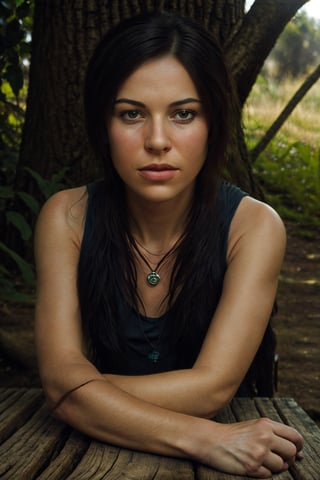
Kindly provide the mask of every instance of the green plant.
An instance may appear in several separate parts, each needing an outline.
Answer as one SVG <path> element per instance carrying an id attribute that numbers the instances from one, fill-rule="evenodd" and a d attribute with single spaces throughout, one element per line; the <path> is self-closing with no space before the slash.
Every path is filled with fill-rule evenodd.
<path id="1" fill-rule="evenodd" d="M 0 241 L 0 251 L 5 261 L 6 266 L 2 265 L 0 269 L 0 301 L 5 302 L 9 301 L 33 303 L 34 296 L 35 276 L 32 262 L 25 259 L 2 241 Z M 21 191 L 15 191 L 13 185 L 0 186 L 0 211 L 2 218 L 2 222 L 8 228 L 12 227 L 18 230 L 20 236 L 26 250 L 31 251 L 32 247 L 32 226 L 39 212 L 41 206 L 39 201 L 27 192 Z M 47 180 L 30 168 L 24 168 L 35 181 L 44 200 L 48 199 L 51 195 L 65 187 L 63 180 L 68 168 L 64 168 Z M 23 206 L 22 211 L 16 211 L 17 199 Z M 7 265 L 13 266 L 10 270 Z M 25 290 L 24 294 L 21 290 Z"/>
<path id="2" fill-rule="evenodd" d="M 318 119 L 319 113 L 320 85 L 318 81 L 298 105 L 267 147 L 259 156 L 253 166 L 254 171 L 264 187 L 267 199 L 276 209 L 284 219 L 290 219 L 308 227 L 320 223 L 320 128 Z M 304 79 L 287 79 L 279 83 L 270 78 L 267 79 L 260 75 L 244 109 L 244 118 L 246 139 L 249 150 L 254 148 L 272 124 Z"/>
<path id="3" fill-rule="evenodd" d="M 0 164 L 1 170 L 6 169 L 8 164 L 17 163 L 22 125 L 24 120 L 24 108 L 27 90 L 28 69 L 31 47 L 31 33 L 32 21 L 33 1 L 25 0 L 0 0 Z"/>
<path id="4" fill-rule="evenodd" d="M 295 142 L 288 145 L 280 141 L 273 141 L 269 149 L 261 154 L 254 167 L 255 172 L 263 184 L 267 193 L 267 197 L 270 202 L 279 212 L 285 218 L 298 221 L 304 224 L 320 224 L 319 206 L 320 192 L 320 150 L 302 142 Z"/>

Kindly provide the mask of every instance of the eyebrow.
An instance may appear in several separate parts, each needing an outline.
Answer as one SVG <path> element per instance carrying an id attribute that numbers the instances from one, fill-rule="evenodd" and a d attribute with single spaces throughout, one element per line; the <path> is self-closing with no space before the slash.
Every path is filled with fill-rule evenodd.
<path id="1" fill-rule="evenodd" d="M 142 102 L 140 102 L 132 99 L 126 98 L 120 98 L 116 100 L 115 99 L 114 105 L 121 103 L 124 103 L 132 105 L 138 107 L 144 108 L 147 106 Z M 190 103 L 202 103 L 200 99 L 190 97 L 172 102 L 169 106 L 171 107 L 183 105 Z"/>

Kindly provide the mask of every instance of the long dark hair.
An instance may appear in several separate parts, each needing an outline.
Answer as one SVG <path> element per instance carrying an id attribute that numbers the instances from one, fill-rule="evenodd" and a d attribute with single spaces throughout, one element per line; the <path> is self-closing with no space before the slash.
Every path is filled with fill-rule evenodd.
<path id="1" fill-rule="evenodd" d="M 171 54 L 181 62 L 193 80 L 204 106 L 206 118 L 209 126 L 208 153 L 204 164 L 196 180 L 194 199 L 184 234 L 178 249 L 171 279 L 169 298 L 169 305 L 173 320 L 170 326 L 171 343 L 179 350 L 184 361 L 191 366 L 197 355 L 221 293 L 223 276 L 226 266 L 223 246 L 226 241 L 226 233 L 216 205 L 217 193 L 225 165 L 228 142 L 232 125 L 231 109 L 235 106 L 233 88 L 221 48 L 208 32 L 193 20 L 170 14 L 149 13 L 126 20 L 112 29 L 102 38 L 89 63 L 86 77 L 84 97 L 85 116 L 88 136 L 96 156 L 104 168 L 104 179 L 95 190 L 90 219 L 92 223 L 88 240 L 90 247 L 81 252 L 78 288 L 83 326 L 86 337 L 91 340 L 91 352 L 97 365 L 101 366 L 102 351 L 121 349 L 121 332 L 117 329 L 118 301 L 119 293 L 135 307 L 139 307 L 136 284 L 136 272 L 132 249 L 133 239 L 130 233 L 124 185 L 113 165 L 108 145 L 106 120 L 111 111 L 119 88 L 132 72 L 148 60 Z M 187 350 L 189 359 L 184 359 Z"/>

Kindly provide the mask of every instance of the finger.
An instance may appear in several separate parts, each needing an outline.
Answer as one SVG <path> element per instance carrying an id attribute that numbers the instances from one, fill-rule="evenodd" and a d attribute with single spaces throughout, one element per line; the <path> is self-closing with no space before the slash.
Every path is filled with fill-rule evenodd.
<path id="1" fill-rule="evenodd" d="M 277 422 L 271 421 L 272 422 L 273 430 L 275 434 L 292 442 L 296 447 L 299 452 L 302 449 L 304 441 L 302 435 L 295 429 L 286 425 Z"/>
<path id="2" fill-rule="evenodd" d="M 267 479 L 272 478 L 272 472 L 267 468 L 263 466 L 260 466 L 259 468 L 254 471 L 249 472 L 245 472 L 246 475 L 252 478 L 258 478 Z"/>
<path id="3" fill-rule="evenodd" d="M 284 471 L 288 469 L 289 467 L 288 463 L 283 460 L 280 456 L 271 451 L 265 454 L 263 460 L 262 458 L 259 466 L 257 460 L 248 462 L 245 467 L 245 473 L 251 477 L 258 478 L 270 478 L 272 475 L 272 473 L 276 473 Z"/>
<path id="4" fill-rule="evenodd" d="M 284 461 L 288 461 L 289 459 L 293 459 L 296 457 L 297 453 L 297 448 L 295 444 L 291 441 L 278 436 L 275 436 L 272 443 L 271 448 L 272 451 L 280 456 Z"/>
<path id="5" fill-rule="evenodd" d="M 270 451 L 266 456 L 263 462 L 263 466 L 270 470 L 270 471 L 274 473 L 281 472 L 289 469 L 289 462 L 285 460 L 280 456 L 277 453 Z"/>
<path id="6" fill-rule="evenodd" d="M 298 451 L 296 457 L 299 461 L 300 460 L 304 458 L 304 453 L 302 451 Z"/>

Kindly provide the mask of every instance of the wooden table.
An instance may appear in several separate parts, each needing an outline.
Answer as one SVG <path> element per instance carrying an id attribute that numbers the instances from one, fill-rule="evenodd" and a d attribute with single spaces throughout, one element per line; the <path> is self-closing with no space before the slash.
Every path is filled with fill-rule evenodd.
<path id="1" fill-rule="evenodd" d="M 45 404 L 42 391 L 38 389 L 0 388 L 0 479 L 16 480 L 96 480 L 100 479 L 145 480 L 227 480 L 249 478 L 225 474 L 188 461 L 131 451 L 94 441 L 52 418 Z M 304 459 L 293 466 L 290 471 L 273 476 L 278 480 L 320 480 L 320 429 L 292 398 L 279 398 L 269 399 L 263 398 L 245 399 L 235 399 L 219 416 L 218 421 L 230 422 L 265 416 L 296 427 L 305 437 Z"/>

